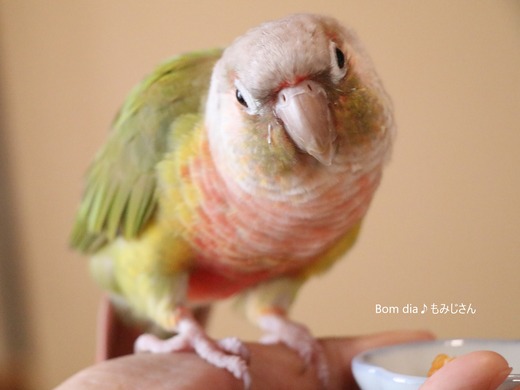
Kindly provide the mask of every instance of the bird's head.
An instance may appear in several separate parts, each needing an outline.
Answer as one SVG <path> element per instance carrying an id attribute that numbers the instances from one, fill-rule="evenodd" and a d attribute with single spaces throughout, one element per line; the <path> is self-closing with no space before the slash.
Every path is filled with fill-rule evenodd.
<path id="1" fill-rule="evenodd" d="M 322 166 L 335 164 L 338 153 L 342 153 L 348 144 L 352 145 L 369 133 L 382 127 L 381 113 L 386 103 L 377 95 L 384 95 L 370 63 L 352 32 L 344 28 L 333 18 L 318 15 L 298 14 L 283 19 L 265 23 L 238 38 L 224 52 L 214 71 L 209 95 L 207 113 L 208 120 L 220 124 L 219 142 L 229 145 L 234 144 L 244 150 L 244 139 L 257 152 L 265 154 L 274 151 L 283 151 L 276 156 L 282 161 L 284 156 L 293 161 L 303 155 Z M 234 142 L 241 138 L 240 145 Z"/>

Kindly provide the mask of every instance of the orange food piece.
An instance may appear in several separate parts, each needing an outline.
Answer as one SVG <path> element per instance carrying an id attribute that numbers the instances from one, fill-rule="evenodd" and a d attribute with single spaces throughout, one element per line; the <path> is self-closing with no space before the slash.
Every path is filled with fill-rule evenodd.
<path id="1" fill-rule="evenodd" d="M 438 354 L 434 359 L 428 372 L 427 376 L 429 377 L 432 375 L 446 364 L 455 359 L 445 354 Z"/>

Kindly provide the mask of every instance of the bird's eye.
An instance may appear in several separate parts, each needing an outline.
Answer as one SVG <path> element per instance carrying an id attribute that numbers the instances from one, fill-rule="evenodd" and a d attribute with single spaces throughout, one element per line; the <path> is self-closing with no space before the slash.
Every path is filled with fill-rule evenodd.
<path id="1" fill-rule="evenodd" d="M 236 98 L 239 103 L 243 106 L 247 108 L 248 108 L 248 105 L 242 94 L 238 88 L 236 90 Z"/>
<path id="2" fill-rule="evenodd" d="M 343 51 L 339 48 L 335 42 L 330 42 L 330 62 L 331 60 L 330 69 L 331 77 L 333 82 L 337 83 L 344 78 L 348 70 L 348 62 L 347 57 Z"/>
<path id="3" fill-rule="evenodd" d="M 245 112 L 250 115 L 254 115 L 258 114 L 260 106 L 260 102 L 256 99 L 254 97 L 241 81 L 237 78 L 234 83 L 235 89 L 235 97 L 239 104 L 245 108 Z"/>
<path id="4" fill-rule="evenodd" d="M 344 54 L 340 49 L 336 47 L 335 52 L 337 64 L 340 69 L 343 69 L 345 65 L 345 58 Z"/>

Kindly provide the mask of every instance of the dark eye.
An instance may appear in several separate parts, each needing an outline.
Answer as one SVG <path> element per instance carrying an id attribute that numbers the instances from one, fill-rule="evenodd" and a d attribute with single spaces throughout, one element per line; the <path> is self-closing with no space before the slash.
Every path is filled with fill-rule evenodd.
<path id="1" fill-rule="evenodd" d="M 243 106 L 247 108 L 248 108 L 248 105 L 239 89 L 236 89 L 236 98 L 239 103 Z"/>
<path id="2" fill-rule="evenodd" d="M 345 65 L 345 57 L 343 52 L 338 48 L 336 48 L 335 51 L 336 56 L 337 64 L 340 69 L 343 69 Z"/>

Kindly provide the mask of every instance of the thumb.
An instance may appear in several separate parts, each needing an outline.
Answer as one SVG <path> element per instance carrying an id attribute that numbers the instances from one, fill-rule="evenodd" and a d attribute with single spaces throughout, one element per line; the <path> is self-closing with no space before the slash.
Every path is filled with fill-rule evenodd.
<path id="1" fill-rule="evenodd" d="M 443 367 L 429 378 L 419 390 L 456 390 L 460 389 L 487 390 L 496 390 L 509 374 L 512 369 L 504 358 L 500 355 L 494 352 L 488 351 L 475 351 L 458 357 Z"/>

